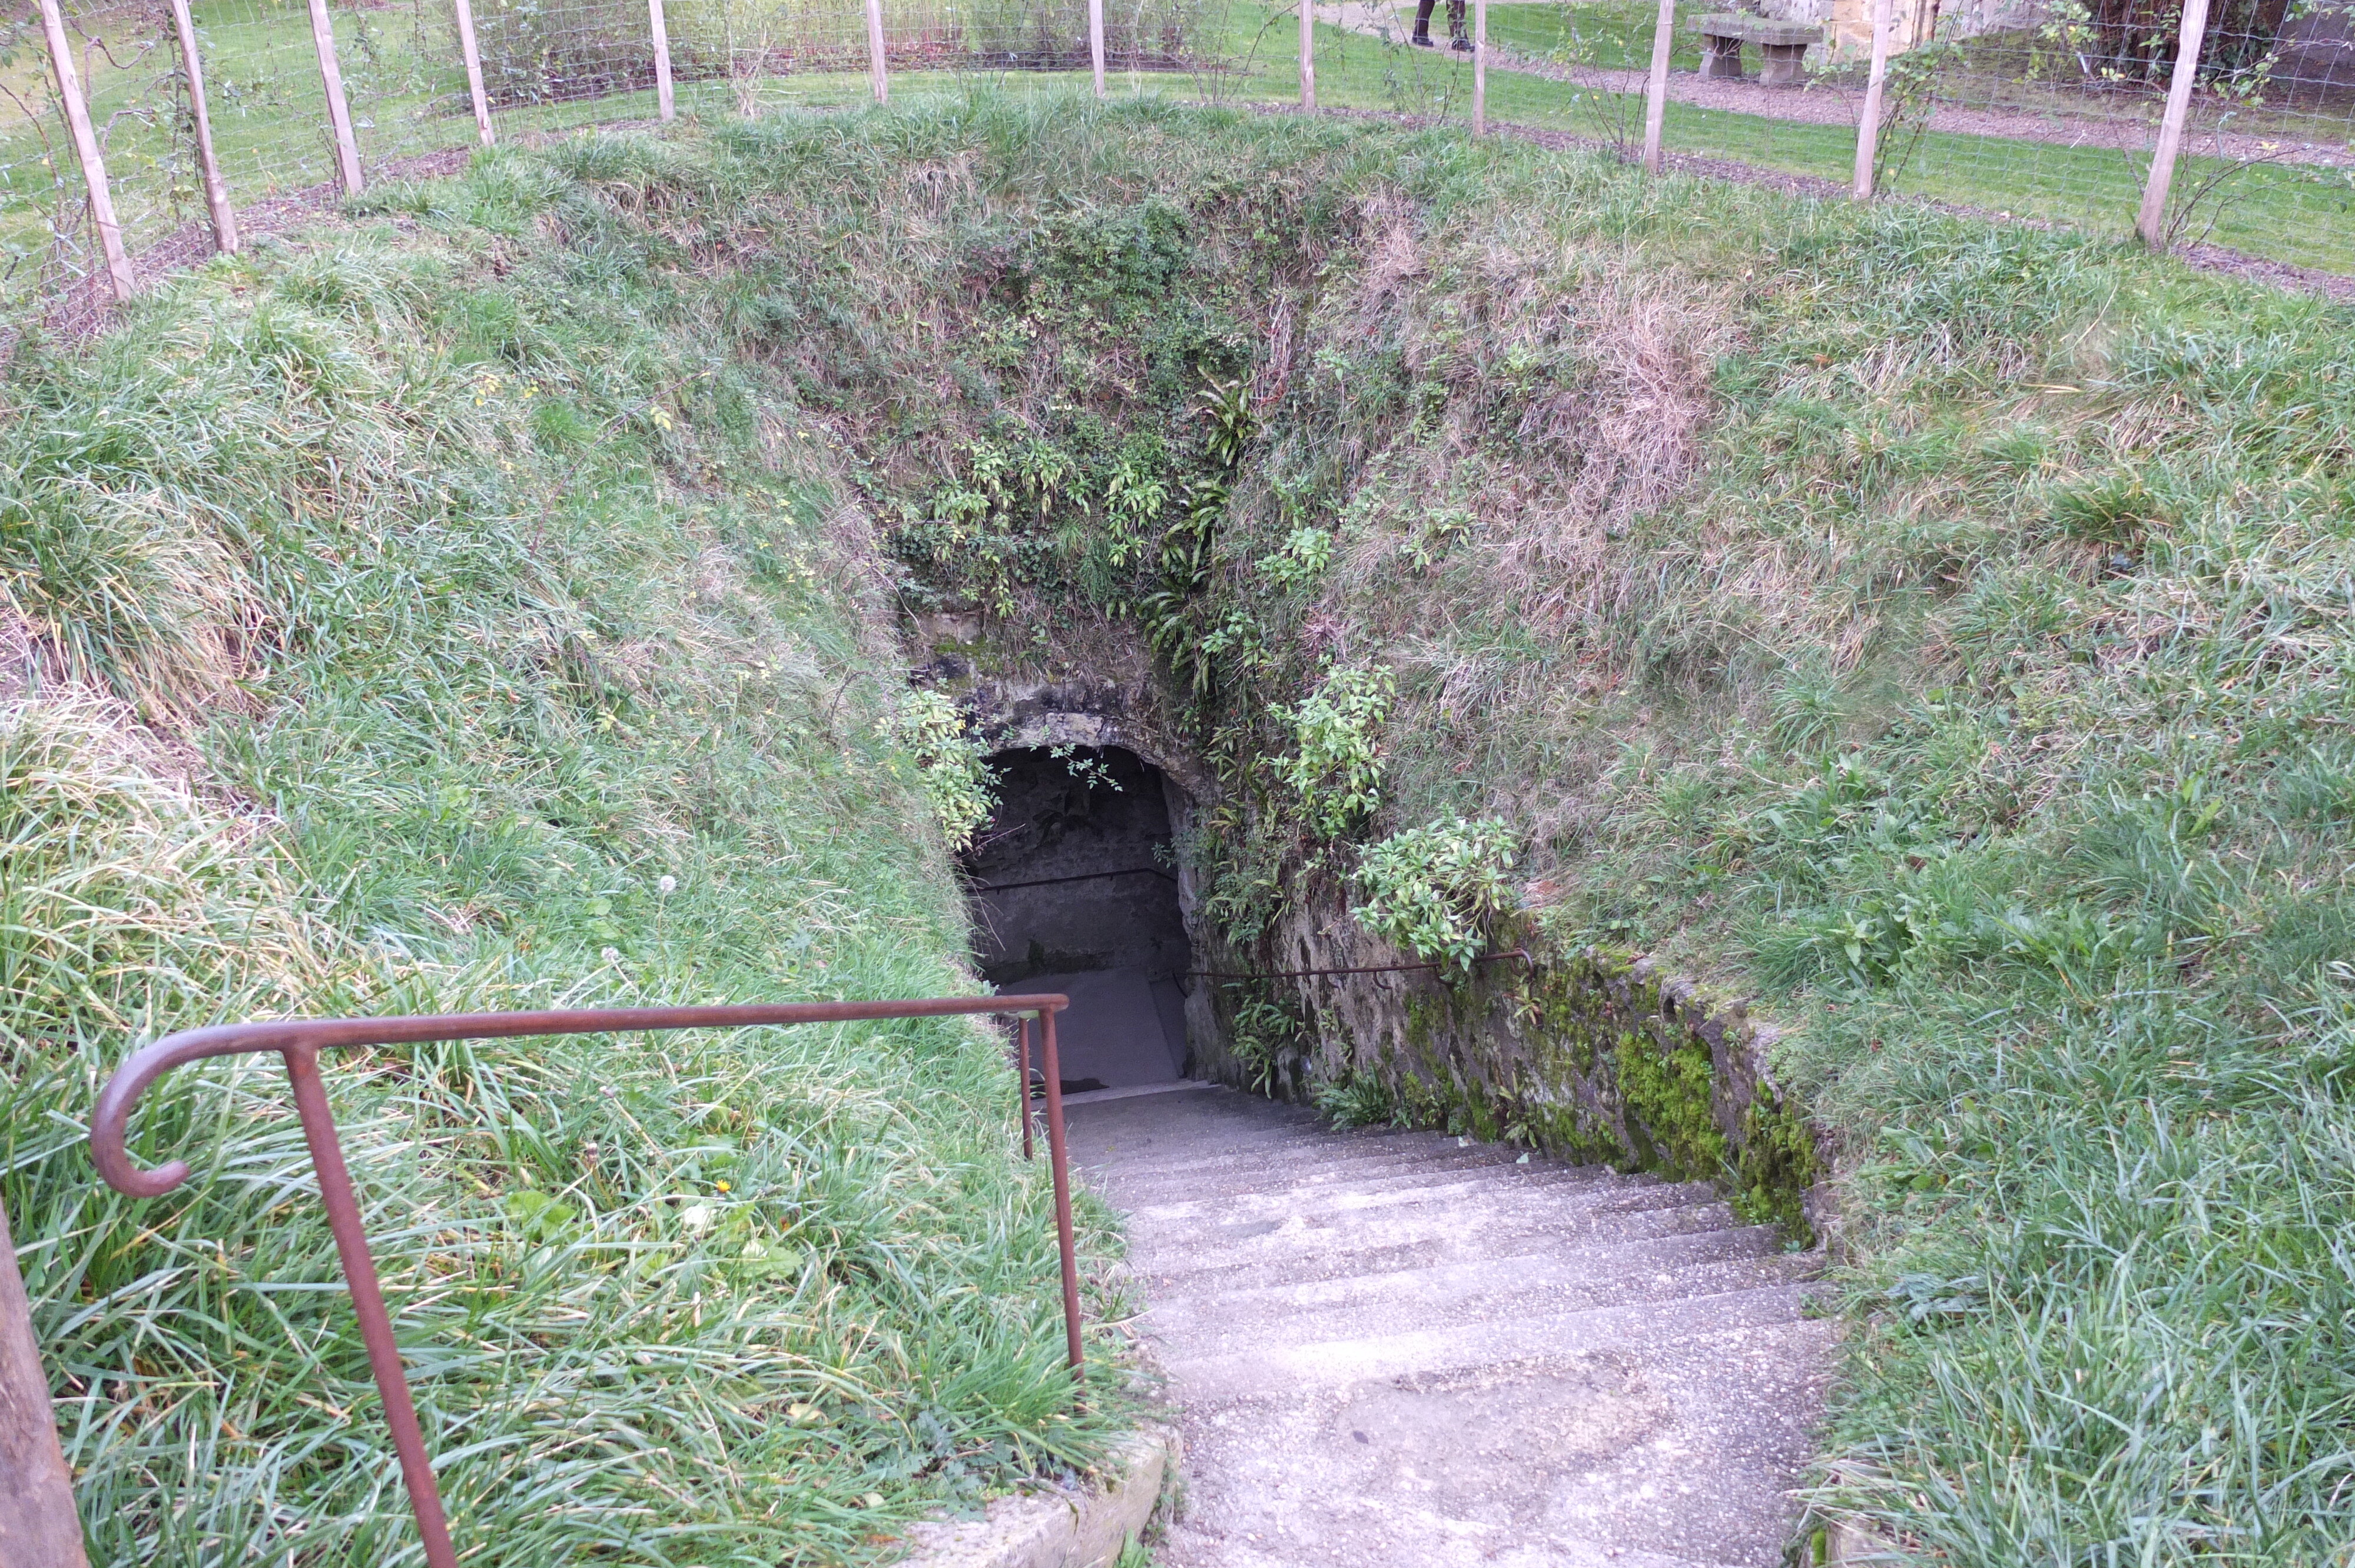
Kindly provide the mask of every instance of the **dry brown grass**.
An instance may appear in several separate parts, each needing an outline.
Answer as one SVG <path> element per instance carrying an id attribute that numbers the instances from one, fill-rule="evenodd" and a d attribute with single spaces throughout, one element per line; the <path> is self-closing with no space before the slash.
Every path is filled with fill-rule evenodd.
<path id="1" fill-rule="evenodd" d="M 1711 408 L 1708 378 L 1717 357 L 1739 343 L 1732 298 L 1676 275 L 1626 273 L 1594 282 L 1551 307 L 1538 331 L 1499 345 L 1505 357 L 1549 337 L 1578 355 L 1577 379 L 1527 402 L 1514 431 L 1525 452 L 1538 454 L 1540 463 L 1518 462 L 1514 477 L 1543 498 L 1523 507 L 1495 544 L 1498 581 L 1529 611 L 1556 624 L 1572 613 L 1598 617 L 1625 599 L 1625 588 L 1612 578 L 1631 567 L 1608 547 L 1634 516 L 1666 505 L 1692 473 Z"/>

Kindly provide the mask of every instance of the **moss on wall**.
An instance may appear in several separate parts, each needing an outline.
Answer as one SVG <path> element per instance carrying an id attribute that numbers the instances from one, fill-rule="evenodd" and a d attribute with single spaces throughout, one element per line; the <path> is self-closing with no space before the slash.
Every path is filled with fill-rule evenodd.
<path id="1" fill-rule="evenodd" d="M 1806 1201 L 1826 1169 L 1816 1134 L 1768 1071 L 1763 1048 L 1772 1036 L 1751 1022 L 1738 1002 L 1715 1001 L 1633 955 L 1554 948 L 1519 921 L 1498 942 L 1528 955 L 1486 965 L 1468 981 L 1454 984 L 1430 974 L 1313 978 L 1299 982 L 1314 1038 L 1311 1073 L 1320 1104 L 1348 1122 L 1394 1121 L 1523 1144 L 1562 1158 L 1719 1183 L 1745 1220 L 1782 1224 L 1802 1242 L 1813 1239 Z M 1349 921 L 1298 916 L 1284 948 L 1305 968 L 1340 968 L 1381 961 Z"/>

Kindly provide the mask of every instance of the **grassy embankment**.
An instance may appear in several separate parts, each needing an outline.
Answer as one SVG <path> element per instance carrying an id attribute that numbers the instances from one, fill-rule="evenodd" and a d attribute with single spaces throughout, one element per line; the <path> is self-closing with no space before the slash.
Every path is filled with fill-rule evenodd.
<path id="1" fill-rule="evenodd" d="M 1783 198 L 1437 133 L 1247 116 L 983 107 L 723 130 L 700 152 L 592 143 L 564 154 L 585 185 L 509 154 L 464 183 L 381 198 L 448 247 L 518 269 L 416 291 L 309 281 L 327 260 L 252 262 L 280 281 L 199 281 L 168 308 L 289 321 L 206 350 L 295 400 L 304 524 L 256 590 L 306 604 L 370 560 L 391 524 L 320 537 L 340 487 L 409 470 L 316 455 L 337 373 L 378 364 L 340 333 L 493 344 L 628 441 L 671 443 L 626 401 L 695 398 L 753 375 L 816 411 L 897 535 L 905 588 L 997 594 L 1082 648 L 1155 626 L 1206 685 L 1204 748 L 1258 806 L 1204 847 L 1230 913 L 1282 895 L 1304 849 L 1284 764 L 1301 736 L 1285 706 L 1342 668 L 1391 671 L 1398 695 L 1374 729 L 1375 810 L 1320 847 L 1345 864 L 1361 843 L 1458 814 L 1503 820 L 1521 843 L 1518 891 L 1561 938 L 1641 946 L 1714 978 L 1795 1029 L 1783 1054 L 1849 1151 L 1850 1353 L 1821 1497 L 1943 1562 L 2335 1563 L 2345 1553 L 2355 1369 L 2339 1327 L 2354 1308 L 2355 1115 L 2348 1107 L 2350 536 L 2355 536 L 2355 389 L 2341 361 L 2348 315 L 2073 238 Z M 326 700 L 346 678 L 309 632 L 288 642 L 314 699 L 218 717 L 221 777 L 286 816 L 287 864 L 337 899 L 355 851 L 305 851 L 320 812 L 370 845 L 437 832 L 402 876 L 444 875 L 488 814 L 420 789 L 355 823 L 258 766 L 325 720 L 393 738 L 414 699 Z M 586 899 L 416 901 L 514 914 L 519 934 L 467 933 L 520 976 L 580 974 L 605 934 L 541 935 L 645 909 L 644 858 Z M 93 397 L 145 409 L 213 361 L 143 363 L 122 343 L 96 368 L 48 370 L 63 450 Z M 577 745 L 623 781 L 668 778 L 651 724 L 692 721 L 693 699 L 605 711 L 572 698 Z M 589 1443 L 524 1401 L 550 1346 L 453 1340 L 460 1409 L 516 1374 L 505 1432 Z M 546 349 L 608 324 L 634 307 L 694 356 Z M 385 955 L 376 927 L 432 955 L 420 918 L 316 920 L 449 993 L 467 979 Z M 1231 456 L 1199 415 L 1203 374 L 1245 377 L 1254 395 Z M 506 600 L 450 635 L 467 669 L 497 668 Z M 486 1494 L 523 1512 L 544 1455 L 500 1450 Z M 474 1076 L 432 1080 L 434 1115 L 475 1127 Z M 810 800 L 796 852 L 834 857 L 837 804 Z M 515 1211 L 462 1183 L 442 1203 L 505 1234 Z M 472 759 L 500 702 L 464 704 L 453 753 Z M 601 1398 L 627 1399 L 634 1357 L 586 1361 Z M 401 602 L 438 616 L 457 568 L 464 548 Z M 604 1222 L 642 1245 L 669 1232 L 649 1204 Z M 173 1237 L 210 1237 L 247 1208 L 226 1198 Z M 635 605 L 627 575 L 596 571 L 576 591 Z M 518 1520 L 510 1536 L 599 1524 L 587 1513 Z M 567 834 L 612 819 L 572 810 L 529 817 Z M 705 1497 L 714 1473 L 683 1464 L 662 1479 Z M 549 465 L 533 438 L 478 459 Z M 192 1240 L 174 1290 L 213 1277 Z M 379 1077 L 389 1128 L 420 1126 Z M 123 436 L 81 465 L 113 475 Z M 637 1192 L 683 1191 L 679 1166 Z"/>
<path id="2" fill-rule="evenodd" d="M 709 161 L 648 144 L 588 143 L 544 158 L 502 157 L 437 188 L 425 223 L 356 220 L 169 281 L 85 355 L 25 350 L 0 390 L 0 578 L 9 684 L 1 704 L 0 1174 L 97 1563 L 411 1563 L 415 1542 L 279 1068 L 265 1060 L 184 1070 L 151 1093 L 133 1129 L 144 1160 L 186 1154 L 197 1175 L 168 1198 L 133 1203 L 99 1186 L 80 1137 L 96 1084 L 136 1040 L 237 1017 L 938 993 L 969 989 L 960 909 L 915 763 L 882 726 L 897 694 L 864 518 L 788 391 L 727 353 L 669 282 L 731 207 Z M 1064 1370 L 1044 1172 L 1020 1165 L 999 1050 L 977 1027 L 919 1025 L 464 1045 L 339 1054 L 328 1077 L 445 1493 L 469 1562 L 778 1564 L 868 1560 L 911 1516 L 1098 1453 L 1107 1398 L 1078 1406 Z"/>
<path id="3" fill-rule="evenodd" d="M 1007 627 L 1055 627 L 1057 646 L 1006 645 L 1051 675 L 1086 649 L 1151 636 L 1224 797 L 1199 842 L 1211 909 L 1245 944 L 1318 863 L 1346 872 L 1368 844 L 1455 817 L 1501 821 L 1518 845 L 1518 895 L 1558 938 L 1653 950 L 1791 1028 L 1780 1054 L 1846 1150 L 1848 1355 L 1818 1506 L 1872 1522 L 1927 1563 L 2343 1563 L 2355 1473 L 2350 1009 L 2355 409 L 2344 309 L 2211 279 L 2083 238 L 1634 175 L 1602 159 L 1334 122 L 1180 113 L 1146 105 L 1109 113 L 1000 110 L 732 130 L 722 147 L 766 185 L 735 221 L 794 238 L 791 254 L 724 283 L 739 341 L 833 408 L 918 593 L 1011 607 Z M 1309 693 L 1376 692 L 1386 671 L 1395 697 L 1300 709 Z"/>

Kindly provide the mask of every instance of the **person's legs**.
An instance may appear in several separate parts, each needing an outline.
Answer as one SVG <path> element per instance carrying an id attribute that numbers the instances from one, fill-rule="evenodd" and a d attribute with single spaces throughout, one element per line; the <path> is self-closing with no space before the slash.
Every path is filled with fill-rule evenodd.
<path id="1" fill-rule="evenodd" d="M 1452 41 L 1451 48 L 1459 51 L 1469 52 L 1472 48 L 1466 26 L 1466 0 L 1448 0 L 1448 13 Z"/>
<path id="2" fill-rule="evenodd" d="M 1429 25 L 1436 0 L 1418 0 L 1418 6 L 1411 42 L 1419 47 L 1431 48 L 1434 47 L 1429 34 Z M 1453 4 L 1461 0 L 1452 0 Z"/>

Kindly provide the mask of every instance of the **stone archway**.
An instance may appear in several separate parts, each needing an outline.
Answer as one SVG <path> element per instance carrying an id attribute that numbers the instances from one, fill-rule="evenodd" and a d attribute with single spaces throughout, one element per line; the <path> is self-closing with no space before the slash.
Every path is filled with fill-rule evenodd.
<path id="1" fill-rule="evenodd" d="M 1198 813 L 1215 794 L 1215 781 L 1185 741 L 1162 721 L 1157 699 L 1148 679 L 1119 680 L 1081 676 L 1054 681 L 992 680 L 960 670 L 932 673 L 951 677 L 975 732 L 994 755 L 1071 749 L 1082 753 L 1126 752 L 1156 774 L 1167 810 L 1169 838 L 1178 850 L 1168 862 L 1182 929 L 1193 954 L 1209 951 L 1202 924 L 1200 888 L 1190 857 L 1183 853 Z M 1208 985 L 1191 972 L 1175 977 L 1182 996 L 1184 1048 L 1179 1058 L 1192 1065 L 1224 1058 L 1223 1032 Z"/>

